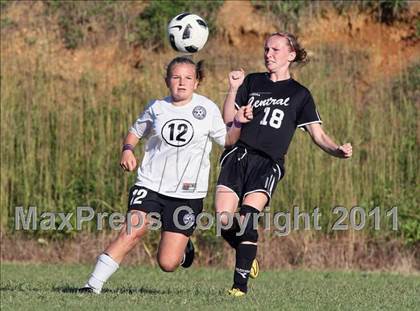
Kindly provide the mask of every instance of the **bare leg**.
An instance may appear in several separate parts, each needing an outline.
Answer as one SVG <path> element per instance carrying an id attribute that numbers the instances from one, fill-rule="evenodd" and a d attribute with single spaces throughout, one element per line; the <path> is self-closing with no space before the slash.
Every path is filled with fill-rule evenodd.
<path id="1" fill-rule="evenodd" d="M 216 195 L 215 199 L 216 211 L 217 213 L 221 214 L 221 222 L 224 226 L 228 224 L 228 217 L 227 212 L 232 217 L 238 207 L 239 199 L 235 192 L 228 188 L 222 186 L 218 186 L 216 190 Z"/>
<path id="2" fill-rule="evenodd" d="M 98 294 L 100 293 L 104 284 L 114 272 L 118 269 L 119 265 L 126 255 L 137 243 L 142 236 L 147 232 L 146 213 L 138 211 L 133 211 L 127 215 L 127 220 L 118 236 L 106 249 L 103 254 L 98 256 L 97 262 L 91 275 L 85 286 L 80 290 L 87 292 L 92 291 Z"/>
<path id="3" fill-rule="evenodd" d="M 159 246 L 158 254 L 157 256 L 159 265 L 163 271 L 167 272 L 171 272 L 175 271 L 180 264 L 183 258 L 186 246 L 189 238 L 183 234 L 173 232 L 163 231 L 161 236 L 161 240 Z"/>
<path id="4" fill-rule="evenodd" d="M 138 242 L 142 236 L 144 236 L 147 231 L 146 213 L 141 211 L 131 211 L 131 217 L 126 221 L 131 221 L 131 225 L 127 227 L 127 222 L 123 227 L 118 236 L 105 250 L 104 252 L 114 259 L 118 264 L 121 263 L 124 258 L 134 247 Z M 142 222 L 140 225 L 140 221 Z"/>

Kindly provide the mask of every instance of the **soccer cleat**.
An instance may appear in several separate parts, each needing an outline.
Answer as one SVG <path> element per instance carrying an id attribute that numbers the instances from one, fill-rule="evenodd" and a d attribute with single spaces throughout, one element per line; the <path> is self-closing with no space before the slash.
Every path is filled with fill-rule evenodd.
<path id="1" fill-rule="evenodd" d="M 242 297 L 246 295 L 246 293 L 237 288 L 233 288 L 229 290 L 228 291 L 228 295 L 234 297 Z"/>
<path id="2" fill-rule="evenodd" d="M 254 279 L 258 277 L 260 268 L 259 267 L 259 263 L 257 259 L 255 258 L 252 263 L 252 264 L 249 275 L 250 278 Z"/>
<path id="3" fill-rule="evenodd" d="M 194 260 L 195 253 L 194 246 L 191 240 L 192 239 L 189 239 L 185 250 L 184 257 L 183 262 L 182 260 L 181 266 L 184 268 L 189 268 L 192 264 Z"/>

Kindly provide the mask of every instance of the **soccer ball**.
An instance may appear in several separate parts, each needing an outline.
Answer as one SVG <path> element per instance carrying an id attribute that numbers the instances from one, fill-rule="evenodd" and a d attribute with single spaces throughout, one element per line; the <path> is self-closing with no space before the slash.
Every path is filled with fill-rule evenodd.
<path id="1" fill-rule="evenodd" d="M 207 40 L 209 33 L 208 26 L 206 22 L 200 16 L 190 13 L 181 13 L 173 18 L 168 25 L 168 32 L 170 43 L 173 49 L 179 52 L 195 53 L 196 52 L 203 48 Z"/>

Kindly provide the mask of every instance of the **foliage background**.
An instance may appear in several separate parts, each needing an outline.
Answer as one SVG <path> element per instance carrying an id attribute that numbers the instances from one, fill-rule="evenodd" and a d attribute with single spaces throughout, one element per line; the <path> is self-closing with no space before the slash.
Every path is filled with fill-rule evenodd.
<path id="1" fill-rule="evenodd" d="M 420 240 L 419 171 L 418 87 L 420 83 L 418 46 L 420 29 L 418 5 L 404 1 L 284 1 L 280 2 L 262 1 L 241 2 L 205 1 L 155 1 L 139 2 L 109 1 L 71 2 L 58 0 L 38 2 L 1 1 L 1 230 L 3 234 L 14 234 L 14 211 L 16 206 L 37 206 L 39 210 L 73 212 L 77 206 L 91 206 L 98 212 L 125 212 L 127 192 L 136 174 L 122 174 L 118 165 L 121 142 L 128 128 L 149 100 L 166 95 L 163 77 L 165 64 L 177 54 L 168 47 L 165 31 L 168 20 L 183 11 L 192 11 L 205 17 L 211 26 L 211 38 L 204 50 L 195 55 L 194 59 L 205 59 L 207 66 L 207 78 L 199 91 L 221 105 L 226 91 L 226 75 L 232 69 L 241 66 L 248 72 L 264 70 L 261 54 L 262 41 L 268 32 L 285 29 L 297 33 L 303 40 L 311 58 L 309 65 L 294 71 L 295 77 L 313 93 L 327 132 L 339 142 L 352 142 L 355 156 L 347 161 L 332 159 L 314 146 L 307 135 L 297 132 L 286 159 L 287 176 L 279 185 L 271 204 L 271 212 L 290 211 L 294 205 L 311 213 L 315 207 L 320 207 L 322 232 L 300 230 L 294 234 L 316 243 L 323 239 L 345 239 L 351 249 L 356 241 L 369 245 L 384 245 L 396 240 L 402 249 L 413 251 L 417 266 Z M 379 206 L 381 219 L 380 230 L 374 230 L 371 216 L 362 231 L 333 232 L 331 226 L 339 216 L 330 211 L 337 205 L 347 207 L 360 206 L 367 211 Z M 95 233 L 95 223 L 90 223 L 83 232 L 71 231 L 28 232 L 22 236 L 60 240 L 69 240 L 87 232 Z M 201 231 L 195 238 L 203 250 L 222 251 L 222 243 L 212 231 Z M 212 156 L 211 188 L 204 207 L 213 212 L 214 185 L 218 174 L 218 160 L 221 150 L 215 146 Z M 399 231 L 393 231 L 385 212 L 398 206 Z M 143 247 L 152 253 L 156 250 L 156 232 L 146 238 Z M 336 37 L 327 31 L 328 27 L 345 33 Z M 329 25 L 323 33 L 315 30 L 323 25 Z M 275 239 L 273 233 L 266 233 L 266 240 Z M 141 156 L 140 147 L 136 153 Z"/>

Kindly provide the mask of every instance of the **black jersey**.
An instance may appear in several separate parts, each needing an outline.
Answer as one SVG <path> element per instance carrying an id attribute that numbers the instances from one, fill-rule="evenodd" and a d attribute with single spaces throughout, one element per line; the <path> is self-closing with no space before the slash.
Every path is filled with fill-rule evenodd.
<path id="1" fill-rule="evenodd" d="M 308 124 L 322 122 L 316 109 L 313 99 L 309 90 L 296 81 L 292 79 L 274 82 L 270 80 L 268 73 L 254 73 L 246 76 L 243 83 L 239 89 L 235 101 L 238 106 L 244 106 L 248 104 L 252 104 L 254 117 L 252 121 L 243 125 L 241 132 L 240 138 L 237 144 L 250 148 L 263 153 L 267 155 L 276 162 L 282 165 L 290 143 L 297 127 L 304 127 Z"/>

